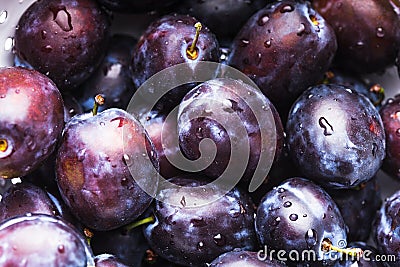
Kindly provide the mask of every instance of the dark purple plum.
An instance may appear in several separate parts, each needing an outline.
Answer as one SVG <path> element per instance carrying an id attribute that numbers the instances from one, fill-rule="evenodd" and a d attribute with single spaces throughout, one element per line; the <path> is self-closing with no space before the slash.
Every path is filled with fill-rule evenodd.
<path id="1" fill-rule="evenodd" d="M 383 170 L 388 174 L 396 179 L 400 179 L 400 120 L 400 95 L 396 95 L 394 98 L 390 98 L 383 106 L 380 111 L 380 115 L 382 119 L 384 127 L 386 138 L 386 156 L 383 162 L 382 170 Z"/>
<path id="2" fill-rule="evenodd" d="M 265 6 L 269 2 L 273 2 L 266 0 L 255 0 L 251 1 L 243 0 L 209 0 L 205 1 L 199 0 L 200 1 L 182 0 L 177 7 L 178 13 L 188 14 L 197 18 L 210 28 L 216 35 L 219 41 L 228 45 L 248 19 L 251 16 L 257 11 Z"/>
<path id="3" fill-rule="evenodd" d="M 315 0 L 311 2 L 313 6 L 333 28 L 337 37 L 338 47 L 334 62 L 338 66 L 351 72 L 363 73 L 383 71 L 387 67 L 394 64 L 396 56 L 400 43 L 400 18 L 389 1 L 373 0 L 358 1 L 356 0 Z"/>
<path id="4" fill-rule="evenodd" d="M 95 267 L 128 267 L 130 266 L 126 265 L 119 260 L 116 256 L 109 254 L 99 254 L 101 255 L 96 255 L 94 259 L 95 263 Z"/>
<path id="5" fill-rule="evenodd" d="M 38 167 L 40 163 L 50 156 L 55 149 L 57 141 L 61 133 L 64 126 L 64 106 L 61 94 L 54 83 L 47 77 L 34 70 L 30 70 L 18 67 L 9 67 L 7 68 L 0 68 L 0 171 L 0 177 L 5 178 L 10 178 L 24 176 Z"/>
<path id="6" fill-rule="evenodd" d="M 382 202 L 381 194 L 377 182 L 377 178 L 375 177 L 370 180 L 361 184 L 355 188 L 349 189 L 332 189 L 327 191 L 337 205 L 348 228 L 347 238 L 349 242 L 356 241 L 367 241 L 371 232 L 372 223 L 375 217 L 375 215 L 381 206 Z"/>
<path id="7" fill-rule="evenodd" d="M 242 183 L 248 185 L 253 176 L 261 157 L 262 153 L 268 154 L 269 159 L 273 160 L 279 158 L 283 145 L 283 128 L 279 116 L 272 103 L 262 93 L 251 86 L 241 81 L 228 78 L 220 78 L 207 81 L 191 90 L 184 98 L 179 107 L 178 118 L 178 124 L 179 144 L 185 156 L 191 160 L 200 160 L 193 163 L 198 168 L 211 161 L 209 165 L 203 172 L 208 176 L 214 178 L 220 177 L 230 165 L 237 168 L 244 159 L 248 158 L 248 163 L 244 166 L 241 178 Z M 213 145 L 199 145 L 206 139 L 211 139 L 216 147 L 215 158 L 211 160 L 210 156 L 215 149 Z M 249 152 L 240 149 L 247 146 L 248 141 Z M 242 134 L 240 128 L 244 129 Z M 234 174 L 239 176 L 240 172 Z M 265 173 L 267 175 L 269 168 Z"/>
<path id="8" fill-rule="evenodd" d="M 112 108 L 95 115 L 90 113 L 76 116 L 68 122 L 65 128 L 57 157 L 56 166 L 57 181 L 63 199 L 70 208 L 73 214 L 77 216 L 83 224 L 95 230 L 108 230 L 115 229 L 134 220 L 145 211 L 153 199 L 138 185 L 145 186 L 154 193 L 157 187 L 154 166 L 150 160 L 157 164 L 151 142 L 142 126 L 133 116 L 122 110 Z M 147 159 L 147 150 L 149 152 L 151 159 Z"/>
<path id="9" fill-rule="evenodd" d="M 145 251 L 149 248 L 143 235 L 141 228 L 129 229 L 125 226 L 114 230 L 108 231 L 94 232 L 90 242 L 92 250 L 95 255 L 107 253 L 111 254 L 115 256 L 123 263 L 129 266 L 140 266 L 141 263 L 145 255 Z"/>
<path id="10" fill-rule="evenodd" d="M 135 92 L 135 88 L 132 81 L 130 66 L 130 58 L 134 47 L 137 41 L 134 37 L 120 34 L 117 34 L 112 36 L 104 58 L 100 65 L 96 70 L 80 87 L 80 91 L 82 91 L 82 95 L 77 98 L 85 111 L 90 111 L 94 104 L 94 96 L 101 94 L 105 99 L 104 105 L 100 106 L 98 110 L 102 111 L 108 108 L 117 108 L 126 109 L 131 98 Z"/>
<path id="11" fill-rule="evenodd" d="M 0 223 L 8 219 L 18 216 L 22 216 L 28 213 L 33 214 L 45 214 L 53 216 L 59 214 L 54 204 L 50 198 L 44 190 L 39 187 L 29 183 L 23 182 L 24 183 L 19 183 L 12 186 L 2 195 L 2 199 L 0 203 Z"/>
<path id="12" fill-rule="evenodd" d="M 169 67 L 182 63 L 192 63 L 187 67 L 188 75 L 193 74 L 198 72 L 198 63 L 204 61 L 218 62 L 220 57 L 219 44 L 214 34 L 206 27 L 199 25 L 199 21 L 196 18 L 186 15 L 173 14 L 164 16 L 150 24 L 140 38 L 133 53 L 131 66 L 133 73 L 133 80 L 136 87 L 140 87 L 145 81 L 155 74 Z M 171 109 L 178 105 L 181 100 L 186 93 L 196 85 L 194 84 L 188 84 L 174 88 L 164 95 L 156 105 L 156 110 L 163 112 L 168 114 Z M 173 81 L 177 80 L 177 77 L 168 77 Z M 195 37 L 198 32 L 199 34 L 196 42 Z M 194 45 L 192 53 L 188 52 Z M 150 92 L 151 95 L 155 94 Z"/>
<path id="13" fill-rule="evenodd" d="M 206 184 L 196 178 L 180 177 L 176 177 L 169 181 L 183 187 L 165 188 L 160 192 L 162 199 L 156 201 L 154 211 L 155 222 L 146 226 L 143 232 L 152 250 L 160 256 L 172 262 L 186 266 L 197 266 L 210 262 L 221 254 L 232 250 L 236 248 L 250 250 L 257 249 L 257 240 L 254 228 L 254 209 L 253 204 L 249 196 L 243 192 L 235 188 L 225 194 L 218 186 L 212 185 L 206 190 L 189 193 L 184 188 L 192 188 Z M 210 199 L 217 199 L 211 203 Z"/>
<path id="14" fill-rule="evenodd" d="M 335 35 L 333 30 L 325 21 L 311 6 L 307 1 L 284 0 L 270 3 L 251 17 L 242 28 L 233 41 L 231 54 L 228 60 L 228 64 L 238 69 L 250 77 L 259 86 L 261 90 L 272 102 L 280 113 L 284 120 L 291 104 L 299 94 L 312 85 L 318 82 L 329 67 L 337 48 Z"/>
<path id="15" fill-rule="evenodd" d="M 0 225 L 0 251 L 2 251 L 0 258 L 0 266 L 10 266 L 21 267 L 26 266 L 49 267 L 66 267 L 70 266 L 79 267 L 94 266 L 93 256 L 83 237 L 77 233 L 75 229 L 63 221 L 47 215 L 32 215 L 19 217 L 6 221 Z"/>
<path id="16" fill-rule="evenodd" d="M 223 254 L 211 262 L 210 267 L 228 267 L 235 266 L 258 267 L 282 267 L 286 266 L 285 264 L 272 259 L 268 259 L 262 260 L 262 255 L 257 252 L 245 251 L 232 251 Z"/>
<path id="17" fill-rule="evenodd" d="M 154 0 L 97 0 L 100 4 L 113 11 L 119 13 L 142 13 L 152 11 L 162 11 L 169 8 L 174 4 L 180 0 L 164 0 L 160 1 Z"/>
<path id="18" fill-rule="evenodd" d="M 381 254 L 388 255 L 392 255 L 396 258 L 395 262 L 390 263 L 391 266 L 398 266 L 398 262 L 400 261 L 400 218 L 399 214 L 400 208 L 400 191 L 396 191 L 393 195 L 386 199 L 378 212 L 373 225 L 373 233 L 372 235 L 376 244 L 377 248 Z"/>
<path id="19" fill-rule="evenodd" d="M 35 69 L 51 78 L 57 85 L 61 91 L 66 91 L 74 88 L 90 76 L 100 63 L 104 55 L 109 36 L 110 20 L 108 14 L 93 0 L 41 0 L 33 3 L 22 15 L 19 21 L 15 34 L 15 51 L 17 56 L 22 60 L 27 62 Z"/>
<path id="20" fill-rule="evenodd" d="M 284 256 L 287 260 L 320 263 L 319 267 L 332 262 L 335 259 L 333 251 L 324 251 L 324 244 L 329 243 L 336 247 L 343 248 L 346 242 L 346 226 L 338 208 L 332 198 L 321 187 L 306 179 L 296 177 L 287 180 L 266 194 L 257 209 L 256 224 L 256 231 L 262 245 L 266 245 L 269 251 L 275 250 L 276 251 L 281 250 L 285 251 Z M 300 255 L 307 250 L 314 253 L 309 254 L 310 259 L 297 257 L 289 258 L 290 251 L 297 251 Z"/>
<path id="21" fill-rule="evenodd" d="M 355 248 L 360 249 L 363 251 L 363 255 L 358 257 L 347 256 L 342 259 L 341 259 L 333 266 L 336 267 L 355 267 L 353 266 L 362 267 L 388 267 L 387 262 L 380 260 L 383 259 L 376 256 L 380 254 L 376 248 L 369 245 L 364 242 L 353 242 L 348 245 L 351 248 Z"/>
<path id="22" fill-rule="evenodd" d="M 364 96 L 347 87 L 335 84 L 317 85 L 309 88 L 298 98 L 291 108 L 286 127 L 287 140 L 288 148 L 293 160 L 303 175 L 321 185 L 333 188 L 351 188 L 371 179 L 379 169 L 385 156 L 385 135 L 381 118 L 378 112 L 370 101 Z"/>

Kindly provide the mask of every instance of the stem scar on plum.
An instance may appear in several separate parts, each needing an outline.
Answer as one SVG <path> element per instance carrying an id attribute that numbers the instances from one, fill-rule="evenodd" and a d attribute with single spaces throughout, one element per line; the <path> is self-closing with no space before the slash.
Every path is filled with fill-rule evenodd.
<path id="1" fill-rule="evenodd" d="M 363 252 L 362 249 L 358 248 L 341 248 L 334 246 L 329 238 L 324 238 L 321 244 L 321 250 L 325 252 L 328 252 L 333 251 L 341 253 L 354 257 L 358 257 L 362 256 Z"/>
<path id="2" fill-rule="evenodd" d="M 0 139 L 0 152 L 4 152 L 7 151 L 8 147 L 8 143 L 6 139 Z"/>
<path id="3" fill-rule="evenodd" d="M 97 115 L 98 111 L 98 108 L 99 106 L 104 104 L 105 100 L 103 96 L 99 94 L 97 95 L 96 95 L 94 99 L 95 101 L 94 100 L 94 105 L 92 111 L 93 116 Z"/>
<path id="4" fill-rule="evenodd" d="M 189 59 L 194 60 L 198 58 L 198 53 L 199 49 L 196 47 L 197 41 L 198 43 L 198 38 L 200 34 L 200 32 L 202 28 L 202 24 L 199 22 L 198 22 L 193 26 L 197 29 L 196 30 L 195 36 L 191 45 L 187 48 L 186 53 L 189 58 Z"/>

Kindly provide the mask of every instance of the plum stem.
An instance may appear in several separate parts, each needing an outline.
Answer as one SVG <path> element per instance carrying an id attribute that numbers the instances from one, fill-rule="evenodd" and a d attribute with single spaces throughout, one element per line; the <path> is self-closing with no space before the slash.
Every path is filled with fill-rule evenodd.
<path id="1" fill-rule="evenodd" d="M 93 233 L 90 229 L 86 228 L 84 228 L 83 231 L 86 238 L 86 240 L 89 246 L 91 245 L 91 240 L 94 234 Z"/>
<path id="2" fill-rule="evenodd" d="M 150 216 L 145 218 L 134 222 L 126 226 L 125 225 L 125 230 L 128 232 L 135 228 L 146 224 L 155 222 L 155 220 L 154 216 Z"/>
<path id="3" fill-rule="evenodd" d="M 341 253 L 354 257 L 358 257 L 362 255 L 363 253 L 362 249 L 358 248 L 341 248 L 334 246 L 333 246 L 332 242 L 328 239 L 324 239 L 322 242 L 321 247 L 322 251 L 326 252 L 333 251 Z"/>
<path id="4" fill-rule="evenodd" d="M 379 106 L 382 102 L 385 96 L 385 92 L 384 88 L 381 85 L 377 84 L 373 84 L 375 85 L 371 86 L 369 90 L 376 95 L 378 95 L 378 100 L 373 103 L 375 107 L 376 106 Z"/>
<path id="5" fill-rule="evenodd" d="M 97 115 L 98 111 L 98 107 L 101 105 L 103 105 L 105 101 L 104 97 L 101 95 L 99 94 L 95 96 L 94 101 L 95 99 L 92 111 L 93 116 Z"/>
<path id="6" fill-rule="evenodd" d="M 187 53 L 187 55 L 190 59 L 195 60 L 198 56 L 198 50 L 196 46 L 197 44 L 201 29 L 202 29 L 202 24 L 199 22 L 198 22 L 193 26 L 197 29 L 196 30 L 195 36 L 191 45 L 191 46 L 188 47 L 186 51 Z"/>
<path id="7" fill-rule="evenodd" d="M 4 152 L 6 151 L 8 147 L 8 143 L 7 140 L 3 139 L 0 139 L 0 152 Z"/>

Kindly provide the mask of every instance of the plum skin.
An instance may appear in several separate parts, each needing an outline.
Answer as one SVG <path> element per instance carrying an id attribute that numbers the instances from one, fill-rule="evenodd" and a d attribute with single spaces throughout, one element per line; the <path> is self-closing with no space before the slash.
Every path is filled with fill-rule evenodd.
<path id="1" fill-rule="evenodd" d="M 10 178 L 23 176 L 33 171 L 55 150 L 57 142 L 64 126 L 64 106 L 61 94 L 56 86 L 49 78 L 34 70 L 30 70 L 19 67 L 0 68 L 0 140 L 4 146 L 0 151 L 0 177 L 5 178 Z"/>
<path id="2" fill-rule="evenodd" d="M 104 55 L 109 38 L 111 21 L 107 13 L 93 0 L 42 0 L 34 3 L 26 10 L 19 20 L 15 35 L 15 51 L 19 58 L 27 62 L 35 69 L 51 78 L 57 85 L 61 91 L 71 90 L 87 79 L 90 75 L 100 63 Z"/>
<path id="3" fill-rule="evenodd" d="M 336 38 L 332 27 L 305 1 L 294 1 L 286 0 L 268 4 L 252 16 L 242 28 L 235 38 L 231 46 L 232 50 L 228 59 L 228 64 L 238 69 L 247 75 L 259 86 L 261 91 L 271 100 L 284 120 L 292 102 L 308 87 L 319 81 L 330 66 L 337 48 Z"/>
<path id="4" fill-rule="evenodd" d="M 324 189 L 307 179 L 300 177 L 294 177 L 286 180 L 265 195 L 257 209 L 256 224 L 256 231 L 261 244 L 277 250 L 282 249 L 288 253 L 292 250 L 296 250 L 300 253 L 306 250 L 314 250 L 319 260 L 326 259 L 324 253 L 321 249 L 321 244 L 324 239 L 329 239 L 335 247 L 341 247 L 340 242 L 347 239 L 345 224 L 343 219 L 337 206 L 333 200 Z"/>
<path id="5" fill-rule="evenodd" d="M 167 200 L 173 199 L 181 200 L 179 207 L 156 199 L 153 215 L 155 219 L 154 223 L 147 225 L 144 229 L 144 234 L 151 248 L 159 255 L 172 262 L 186 266 L 199 266 L 206 262 L 210 262 L 219 255 L 237 248 L 248 250 L 254 250 L 258 246 L 254 228 L 254 208 L 250 197 L 244 192 L 235 188 L 224 195 L 222 190 L 215 186 L 210 190 L 205 191 L 201 194 L 186 194 L 179 189 L 163 189 L 160 194 Z M 173 183 L 185 187 L 194 187 L 205 184 L 203 178 L 178 176 L 168 180 Z M 215 194 L 220 194 L 220 198 L 214 202 L 203 205 L 201 203 L 208 202 L 209 197 L 215 199 Z M 186 203 L 197 203 L 201 206 L 186 207 Z"/>
<path id="6" fill-rule="evenodd" d="M 102 231 L 115 229 L 131 222 L 141 215 L 150 204 L 153 199 L 139 186 L 138 181 L 146 181 L 147 187 L 155 193 L 157 185 L 156 177 L 149 176 L 156 172 L 153 165 L 144 159 L 147 151 L 151 152 L 152 146 L 146 133 L 138 121 L 132 116 L 123 110 L 112 108 L 104 111 L 94 116 L 90 114 L 78 115 L 71 119 L 66 126 L 58 153 L 56 163 L 57 182 L 63 199 L 70 208 L 73 214 L 87 226 L 93 229 Z M 135 168 L 135 179 L 130 172 L 130 168 Z M 126 135 L 122 131 L 130 132 L 130 136 Z M 124 146 L 127 141 L 130 145 Z"/>
<path id="7" fill-rule="evenodd" d="M 380 113 L 383 123 L 385 131 L 386 137 L 386 156 L 383 162 L 382 170 L 388 174 L 396 179 L 400 180 L 400 147 L 399 143 L 400 133 L 400 95 L 397 95 L 393 98 L 388 100 L 381 108 Z"/>
<path id="8" fill-rule="evenodd" d="M 291 109 L 286 127 L 287 143 L 291 157 L 303 175 L 324 186 L 335 188 L 351 188 L 371 179 L 377 172 L 381 166 L 385 155 L 385 135 L 382 121 L 378 112 L 369 100 L 364 96 L 344 86 L 333 84 L 312 86 L 296 100 Z"/>

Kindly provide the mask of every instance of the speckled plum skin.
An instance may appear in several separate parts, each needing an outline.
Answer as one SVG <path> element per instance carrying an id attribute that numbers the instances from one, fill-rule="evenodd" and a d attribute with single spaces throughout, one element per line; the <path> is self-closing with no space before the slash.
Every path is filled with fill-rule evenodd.
<path id="1" fill-rule="evenodd" d="M 269 4 L 252 16 L 242 28 L 235 38 L 232 44 L 232 50 L 228 60 L 228 64 L 238 69 L 249 76 L 272 102 L 281 114 L 285 114 L 295 98 L 310 85 L 314 84 L 322 78 L 324 73 L 330 65 L 337 47 L 334 31 L 316 11 L 305 1 L 297 1 L 285 0 Z"/>
<path id="2" fill-rule="evenodd" d="M 384 202 L 377 214 L 373 227 L 373 237 L 378 249 L 380 253 L 387 255 L 396 255 L 396 262 L 392 263 L 392 266 L 397 266 L 400 259 L 400 237 L 399 233 L 400 225 L 400 218 L 399 214 L 400 204 L 400 191 L 397 191 Z"/>
<path id="3" fill-rule="evenodd" d="M 64 126 L 64 106 L 61 94 L 54 83 L 50 79 L 36 71 L 17 67 L 10 67 L 6 68 L 0 68 L 0 140 L 7 143 L 6 148 L 0 151 L 0 177 L 5 178 L 12 178 L 26 175 L 37 168 L 40 163 L 48 157 L 54 150 L 58 139 Z"/>
<path id="4" fill-rule="evenodd" d="M 10 266 L 21 267 L 26 266 L 49 267 L 65 267 L 72 266 L 79 267 L 94 266 L 93 260 L 90 249 L 87 247 L 85 239 L 71 226 L 63 221 L 47 215 L 34 215 L 28 216 L 17 217 L 7 221 L 0 225 L 0 247 L 2 252 L 0 256 L 0 266 Z"/>
<path id="5" fill-rule="evenodd" d="M 361 73 L 382 71 L 387 67 L 394 64 L 398 48 L 400 44 L 400 20 L 393 7 L 389 1 L 373 0 L 360 1 L 356 0 L 316 0 L 312 2 L 313 7 L 318 11 L 333 28 L 337 37 L 338 47 L 334 62 L 341 68 L 349 71 Z"/>
<path id="6" fill-rule="evenodd" d="M 283 267 L 287 265 L 283 264 L 271 259 L 260 260 L 257 252 L 245 251 L 231 251 L 221 255 L 210 263 L 209 267 L 230 267 L 235 266 L 258 267 Z"/>
<path id="7" fill-rule="evenodd" d="M 218 187 L 214 187 L 213 190 L 209 190 L 200 195 L 183 195 L 179 189 L 166 189 L 160 193 L 167 199 L 172 198 L 179 200 L 180 198 L 181 206 L 174 206 L 157 200 L 155 204 L 154 211 L 155 222 L 147 226 L 144 230 L 145 236 L 151 248 L 160 256 L 172 262 L 186 266 L 200 266 L 205 263 L 209 263 L 221 254 L 232 250 L 236 248 L 247 250 L 253 250 L 257 248 L 257 239 L 254 228 L 254 211 L 253 204 L 249 196 L 243 192 L 235 188 L 225 195 L 223 195 Z M 187 187 L 194 187 L 205 184 L 195 178 L 181 177 L 176 177 L 169 181 L 176 184 Z M 208 204 L 196 207 L 186 207 L 186 203 L 198 203 L 207 202 L 211 194 L 219 194 L 223 196 L 216 201 Z"/>
<path id="8" fill-rule="evenodd" d="M 56 163 L 57 182 L 63 199 L 70 208 L 73 214 L 77 216 L 85 225 L 95 230 L 111 230 L 132 222 L 150 205 L 152 198 L 142 190 L 138 183 L 140 181 L 147 184 L 147 187 L 155 192 L 157 185 L 156 177 L 152 176 L 154 172 L 152 163 L 145 159 L 147 152 L 151 153 L 153 148 L 144 129 L 136 119 L 125 111 L 113 108 L 104 111 L 94 116 L 90 114 L 78 115 L 71 119 L 66 126 L 58 153 Z M 131 175 L 129 168 L 134 170 L 135 178 Z M 157 164 L 155 157 L 153 163 Z"/>
<path id="9" fill-rule="evenodd" d="M 110 19 L 104 10 L 93 0 L 42 0 L 37 1 L 28 8 L 20 18 L 15 34 L 15 51 L 19 58 L 27 62 L 38 71 L 45 74 L 53 80 L 62 91 L 69 90 L 75 87 L 86 79 L 95 69 L 100 63 L 104 55 L 109 37 Z"/>
<path id="10" fill-rule="evenodd" d="M 319 85 L 311 87 L 300 96 L 293 105 L 289 115 L 286 127 L 287 141 L 289 151 L 295 163 L 303 175 L 324 186 L 335 188 L 348 188 L 356 186 L 363 182 L 370 180 L 378 171 L 385 156 L 385 135 L 381 118 L 377 110 L 367 98 L 344 86 L 333 84 Z"/>
<path id="11" fill-rule="evenodd" d="M 57 210 L 54 204 L 49 197 L 46 192 L 46 191 L 39 187 L 29 183 L 25 182 L 11 186 L 2 196 L 2 199 L 0 203 L 0 223 L 10 218 L 18 216 L 22 216 L 28 213 L 35 214 L 45 214 L 53 216 L 57 215 Z"/>
<path id="12" fill-rule="evenodd" d="M 309 180 L 297 177 L 290 178 L 266 194 L 257 209 L 256 224 L 256 231 L 262 245 L 267 245 L 269 249 L 286 250 L 286 258 L 292 249 L 300 253 L 305 250 L 314 250 L 321 264 L 323 259 L 327 259 L 327 257 L 321 249 L 321 243 L 326 238 L 330 240 L 334 246 L 343 247 L 342 240 L 346 241 L 346 226 L 338 208 L 330 196 L 319 186 Z"/>
<path id="13" fill-rule="evenodd" d="M 223 173 L 230 162 L 243 159 L 233 158 L 232 154 L 234 149 L 245 142 L 244 138 L 248 138 L 250 150 L 248 157 L 248 163 L 240 182 L 248 184 L 253 175 L 259 161 L 263 142 L 268 145 L 269 140 L 262 140 L 260 127 L 275 127 L 275 136 L 268 136 L 264 138 L 276 138 L 276 147 L 267 147 L 265 153 L 276 153 L 271 155 L 275 160 L 279 157 L 283 147 L 283 128 L 280 117 L 272 103 L 263 94 L 252 87 L 238 80 L 222 78 L 207 81 L 192 89 L 184 98 L 179 106 L 178 117 L 178 124 L 179 144 L 184 155 L 193 161 L 200 157 L 200 143 L 207 137 L 215 143 L 217 150 L 215 160 L 203 171 L 208 177 L 217 178 Z M 239 131 L 234 128 L 236 116 L 240 117 L 240 122 L 247 131 L 247 137 L 241 137 Z M 261 110 L 259 122 L 255 116 Z M 233 128 L 230 137 L 227 127 Z M 212 151 L 213 147 L 208 147 L 203 150 Z M 273 114 L 270 118 L 267 110 Z M 194 115 L 195 119 L 189 119 Z"/>
<path id="14" fill-rule="evenodd" d="M 383 170 L 388 174 L 393 177 L 400 180 L 400 129 L 400 95 L 396 95 L 395 97 L 387 100 L 380 111 L 380 113 L 383 123 L 385 132 L 386 140 L 386 156 L 383 162 L 382 170 Z"/>

